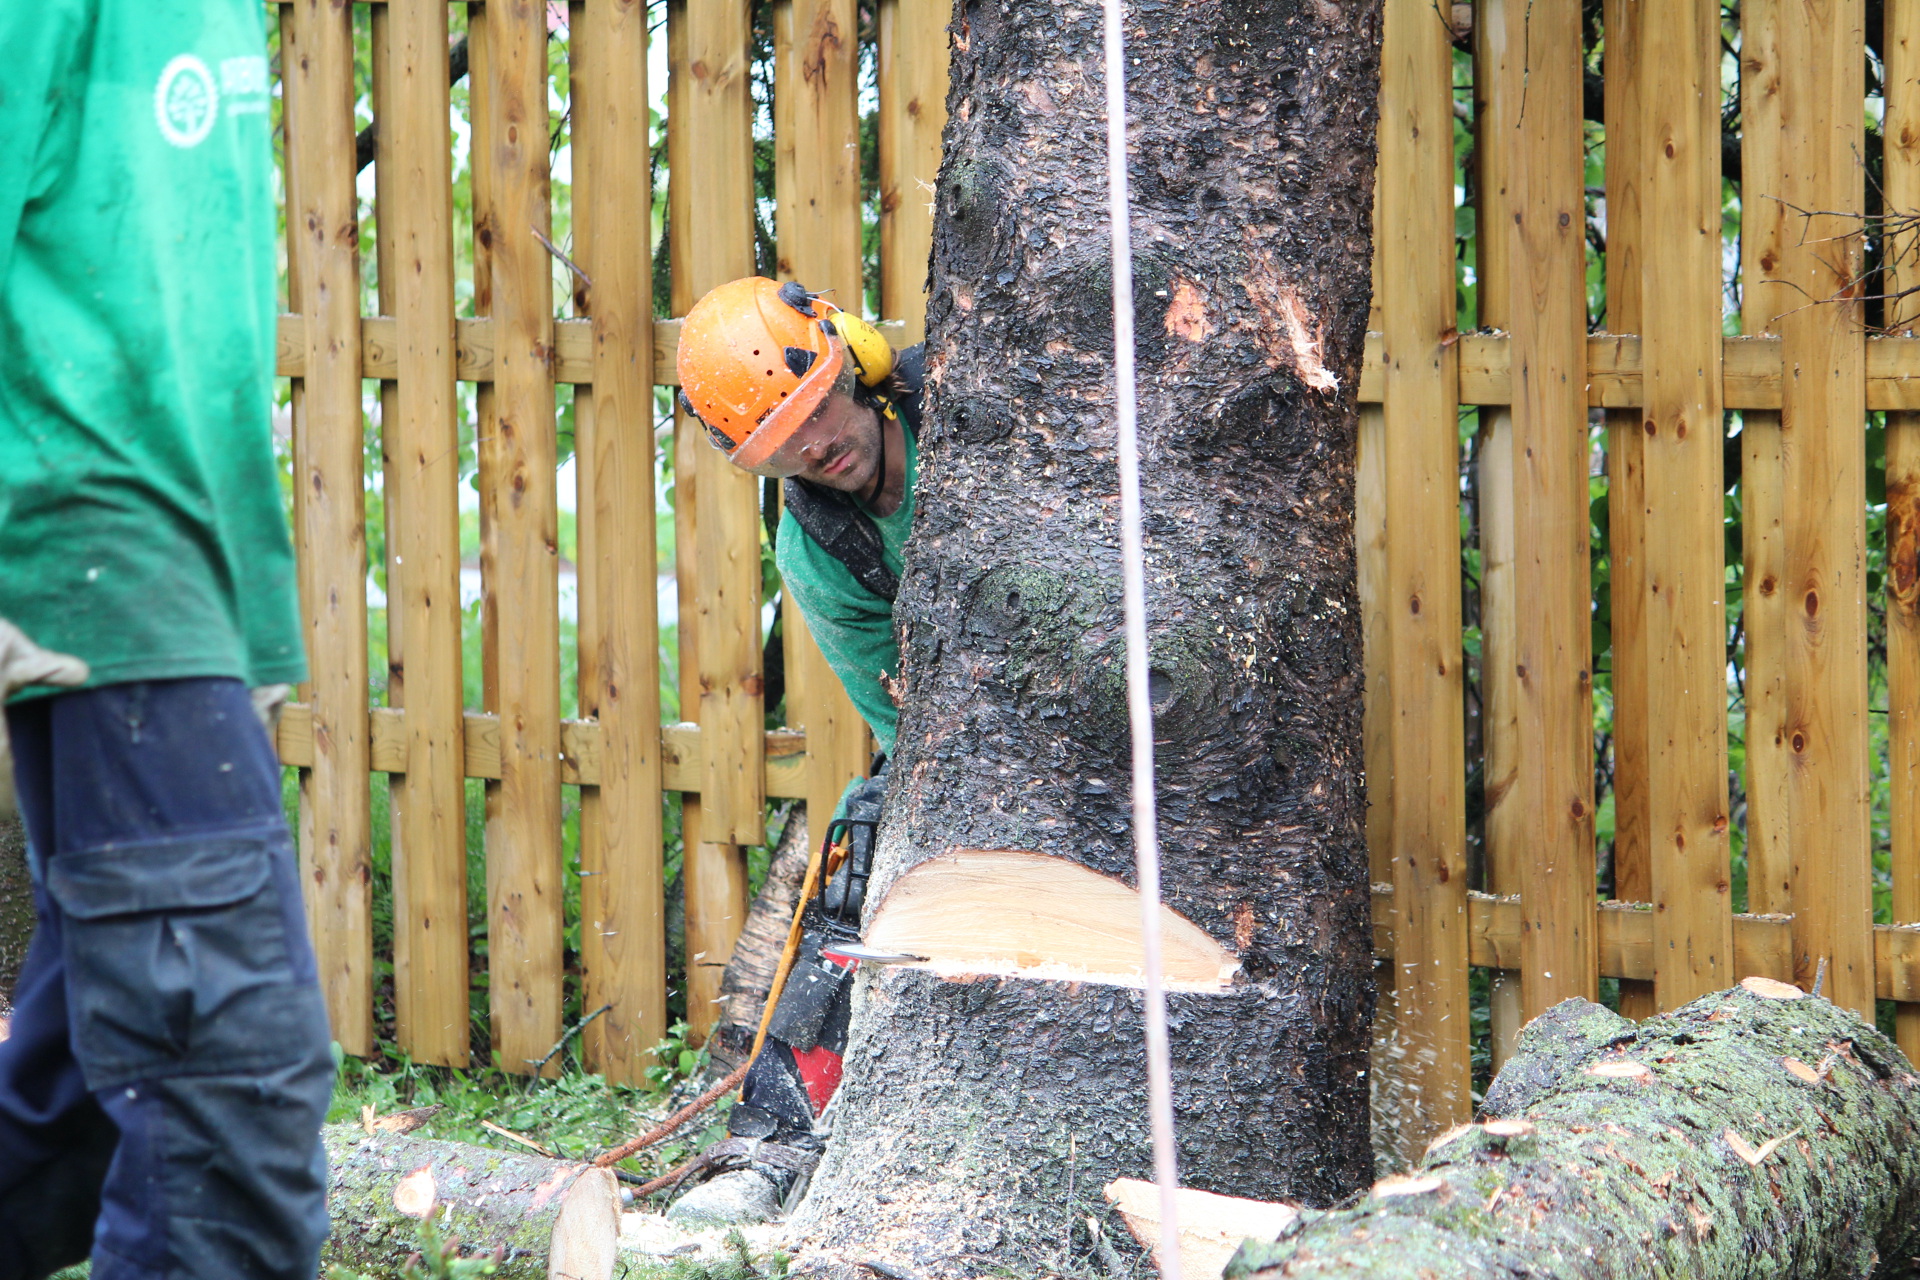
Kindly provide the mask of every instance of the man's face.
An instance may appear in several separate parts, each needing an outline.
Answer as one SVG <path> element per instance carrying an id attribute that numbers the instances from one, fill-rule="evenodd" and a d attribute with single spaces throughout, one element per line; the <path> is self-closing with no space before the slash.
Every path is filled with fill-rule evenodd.
<path id="1" fill-rule="evenodd" d="M 881 462 L 881 426 L 879 415 L 871 408 L 857 404 L 850 394 L 835 392 L 795 435 L 805 466 L 797 475 L 802 479 L 821 486 L 849 493 L 865 493 L 874 487 L 875 474 Z"/>

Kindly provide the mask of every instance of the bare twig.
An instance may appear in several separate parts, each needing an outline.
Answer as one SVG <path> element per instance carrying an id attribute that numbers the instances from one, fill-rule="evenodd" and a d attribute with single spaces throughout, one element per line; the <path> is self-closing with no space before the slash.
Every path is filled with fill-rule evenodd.
<path id="1" fill-rule="evenodd" d="M 565 266 L 590 290 L 592 286 L 591 277 L 580 267 L 547 236 L 537 228 L 530 228 L 533 235 L 547 250 L 550 254 Z"/>
<path id="2" fill-rule="evenodd" d="M 612 1004 L 604 1004 L 565 1032 L 544 1058 L 535 1062 L 528 1060 L 534 1069 L 532 1074 L 537 1077 L 553 1058 L 561 1052 L 570 1039 L 579 1033 L 593 1021 L 611 1009 Z"/>
<path id="3" fill-rule="evenodd" d="M 728 1076 L 645 1134 L 610 1149 L 594 1159 L 595 1167 L 608 1167 L 666 1139 L 690 1120 L 705 1110 L 744 1080 L 750 1062 L 744 1062 Z"/>

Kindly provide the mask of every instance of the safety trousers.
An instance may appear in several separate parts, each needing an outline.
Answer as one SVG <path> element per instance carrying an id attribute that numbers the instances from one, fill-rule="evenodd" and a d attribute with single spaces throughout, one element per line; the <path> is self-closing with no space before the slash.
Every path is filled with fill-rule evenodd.
<path id="1" fill-rule="evenodd" d="M 191 679 L 110 685 L 31 701 L 8 709 L 21 806 L 27 823 L 38 926 L 17 986 L 11 1037 L 0 1044 L 0 1280 L 33 1280 L 91 1256 L 93 1280 L 268 1277 L 313 1280 L 327 1227 L 324 1153 L 319 1137 L 333 1078 L 327 1025 L 281 804 L 279 767 L 238 680 Z"/>

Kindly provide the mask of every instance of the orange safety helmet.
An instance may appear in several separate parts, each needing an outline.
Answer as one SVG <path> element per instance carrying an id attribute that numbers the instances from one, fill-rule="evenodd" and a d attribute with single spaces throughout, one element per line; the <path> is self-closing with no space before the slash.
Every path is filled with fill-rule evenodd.
<path id="1" fill-rule="evenodd" d="M 766 278 L 750 277 L 719 286 L 699 300 L 682 322 L 677 361 L 682 398 L 732 464 L 751 471 L 763 467 L 832 392 L 846 363 L 845 346 L 828 320 L 838 309 L 792 282 L 783 286 Z"/>

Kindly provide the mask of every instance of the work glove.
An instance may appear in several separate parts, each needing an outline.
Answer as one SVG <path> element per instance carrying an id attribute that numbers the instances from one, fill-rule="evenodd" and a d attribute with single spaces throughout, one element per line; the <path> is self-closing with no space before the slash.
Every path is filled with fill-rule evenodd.
<path id="1" fill-rule="evenodd" d="M 35 644 L 15 625 L 0 617 L 0 802 L 0 808 L 11 809 L 13 794 L 13 767 L 3 704 L 18 690 L 37 685 L 72 687 L 82 685 L 89 677 L 89 668 L 84 661 L 76 657 L 47 650 Z"/>
<path id="2" fill-rule="evenodd" d="M 254 687 L 249 692 L 253 709 L 268 737 L 270 743 L 277 744 L 277 726 L 283 710 L 291 695 L 292 686 L 285 682 Z"/>

